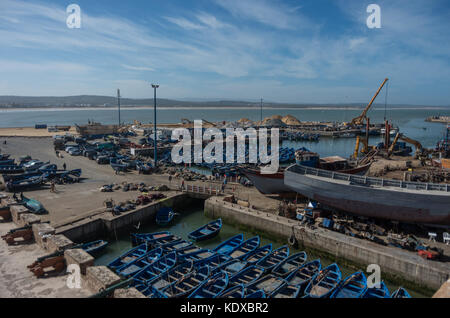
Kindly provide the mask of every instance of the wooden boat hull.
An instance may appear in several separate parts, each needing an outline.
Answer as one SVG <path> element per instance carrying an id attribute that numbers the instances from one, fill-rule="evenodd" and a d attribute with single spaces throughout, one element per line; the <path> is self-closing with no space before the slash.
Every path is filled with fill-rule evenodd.
<path id="1" fill-rule="evenodd" d="M 262 268 L 267 271 L 271 271 L 272 269 L 283 261 L 287 259 L 289 255 L 289 249 L 287 246 L 283 246 L 268 254 L 256 263 L 256 265 Z"/>
<path id="2" fill-rule="evenodd" d="M 450 225 L 450 187 L 446 185 L 406 182 L 374 178 L 358 177 L 347 174 L 334 174 L 323 170 L 298 166 L 291 166 L 285 173 L 285 184 L 299 193 L 311 199 L 333 208 L 362 216 L 387 219 L 411 223 L 421 223 L 445 225 Z"/>
<path id="3" fill-rule="evenodd" d="M 258 235 L 247 240 L 242 243 L 232 251 L 231 251 L 229 255 L 234 258 L 242 259 L 248 255 L 250 253 L 257 249 L 260 243 L 260 239 Z"/>
<path id="4" fill-rule="evenodd" d="M 107 266 L 111 269 L 116 271 L 117 270 L 123 266 L 128 264 L 138 258 L 141 257 L 147 253 L 148 249 L 147 245 L 146 244 L 142 244 L 126 252 L 108 264 Z"/>
<path id="5" fill-rule="evenodd" d="M 229 282 L 230 286 L 239 285 L 243 285 L 246 287 L 250 285 L 264 275 L 265 271 L 261 268 L 254 265 L 253 266 L 247 267 L 237 273 L 236 273 L 230 277 Z"/>
<path id="6" fill-rule="evenodd" d="M 342 276 L 341 272 L 339 268 L 336 264 L 331 264 L 317 275 L 314 279 L 312 279 L 306 288 L 304 292 L 306 298 L 328 298 L 334 291 L 338 285 L 341 280 Z"/>
<path id="7" fill-rule="evenodd" d="M 207 240 L 212 238 L 218 235 L 222 227 L 222 221 L 223 220 L 220 219 L 213 221 L 202 227 L 192 232 L 188 235 L 189 238 L 197 242 Z"/>
<path id="8" fill-rule="evenodd" d="M 228 284 L 228 275 L 224 272 L 220 272 L 209 279 L 202 284 L 187 297 L 190 298 L 210 298 L 208 299 L 214 298 L 218 295 L 225 290 Z"/>
<path id="9" fill-rule="evenodd" d="M 215 248 L 212 250 L 218 253 L 228 255 L 232 250 L 238 246 L 244 241 L 244 237 L 243 234 L 238 234 L 221 243 Z"/>
<path id="10" fill-rule="evenodd" d="M 290 256 L 272 269 L 272 273 L 280 277 L 286 277 L 305 263 L 307 259 L 307 256 L 305 252 L 300 252 Z"/>
<path id="11" fill-rule="evenodd" d="M 233 299 L 239 299 L 244 298 L 245 291 L 245 287 L 242 285 L 239 285 L 235 286 L 225 290 L 221 293 L 214 298 Z"/>

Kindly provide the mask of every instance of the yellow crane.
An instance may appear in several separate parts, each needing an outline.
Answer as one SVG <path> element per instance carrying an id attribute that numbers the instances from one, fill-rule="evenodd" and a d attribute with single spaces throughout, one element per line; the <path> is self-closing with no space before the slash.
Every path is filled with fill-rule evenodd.
<path id="1" fill-rule="evenodd" d="M 371 107 L 375 100 L 379 94 L 381 90 L 389 79 L 387 78 L 385 78 L 385 79 L 377 91 L 368 105 L 364 110 L 361 115 L 353 119 L 352 120 L 350 124 L 352 126 L 360 125 L 364 123 L 364 122 L 367 118 L 367 113 Z"/>

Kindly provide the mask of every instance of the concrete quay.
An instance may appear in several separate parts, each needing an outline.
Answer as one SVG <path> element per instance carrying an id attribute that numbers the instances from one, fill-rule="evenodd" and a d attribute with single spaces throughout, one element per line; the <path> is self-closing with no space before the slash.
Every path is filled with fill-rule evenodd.
<path id="1" fill-rule="evenodd" d="M 205 201 L 205 214 L 212 218 L 221 218 L 227 223 L 240 225 L 259 232 L 265 233 L 271 236 L 287 240 L 293 233 L 301 246 L 325 253 L 332 258 L 349 261 L 365 268 L 370 264 L 378 264 L 381 268 L 382 278 L 387 275 L 392 279 L 403 280 L 411 284 L 433 290 L 439 289 L 450 277 L 450 264 L 426 260 L 413 253 L 396 248 L 383 246 L 367 241 L 348 236 L 321 228 L 311 229 L 303 226 L 297 221 L 251 209 L 223 201 L 221 198 L 212 197 Z"/>

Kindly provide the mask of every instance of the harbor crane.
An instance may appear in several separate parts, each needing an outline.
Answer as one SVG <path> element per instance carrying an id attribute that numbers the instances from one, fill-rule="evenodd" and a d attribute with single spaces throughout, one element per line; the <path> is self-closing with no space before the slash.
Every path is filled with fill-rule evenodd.
<path id="1" fill-rule="evenodd" d="M 352 126 L 362 125 L 365 122 L 363 121 L 367 121 L 367 113 L 371 107 L 377 97 L 382 89 L 389 79 L 387 78 L 386 77 L 375 94 L 370 102 L 364 110 L 361 115 L 353 119 L 352 120 L 350 124 Z"/>

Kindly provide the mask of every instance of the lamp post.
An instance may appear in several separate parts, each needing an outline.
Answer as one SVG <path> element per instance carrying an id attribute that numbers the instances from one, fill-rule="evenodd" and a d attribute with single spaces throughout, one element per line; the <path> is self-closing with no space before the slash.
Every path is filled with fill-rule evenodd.
<path id="1" fill-rule="evenodd" d="M 120 89 L 117 89 L 118 106 L 118 119 L 119 129 L 121 125 L 120 108 L 120 97 L 121 99 L 120 93 Z"/>
<path id="2" fill-rule="evenodd" d="M 263 99 L 261 98 L 260 113 L 260 117 L 261 123 L 262 125 L 263 117 L 262 113 L 263 105 Z"/>
<path id="3" fill-rule="evenodd" d="M 156 109 L 156 89 L 160 87 L 159 86 L 158 84 L 151 84 L 151 85 L 154 90 L 154 166 L 156 169 L 157 165 L 157 128 Z"/>

